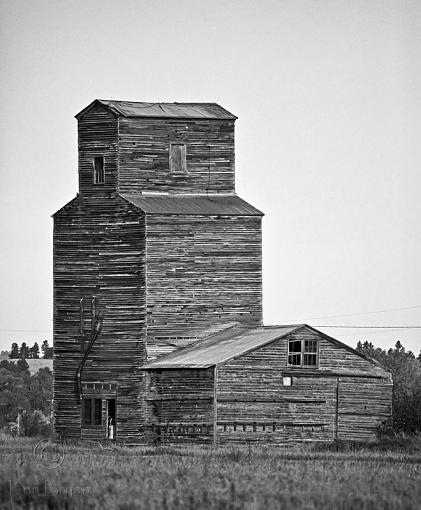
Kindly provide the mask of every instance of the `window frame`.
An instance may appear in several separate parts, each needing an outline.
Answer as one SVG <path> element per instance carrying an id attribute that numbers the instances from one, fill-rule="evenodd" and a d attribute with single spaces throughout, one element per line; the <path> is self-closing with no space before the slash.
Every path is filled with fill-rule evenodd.
<path id="1" fill-rule="evenodd" d="M 103 423 L 103 409 L 102 398 L 92 397 L 84 397 L 82 400 L 82 404 L 81 408 L 82 414 L 82 427 L 86 428 L 89 427 L 102 427 Z M 100 421 L 98 424 L 96 421 L 96 416 L 95 401 L 100 401 Z M 90 405 L 89 416 L 87 416 L 86 409 L 86 402 L 89 401 Z"/>
<path id="2" fill-rule="evenodd" d="M 187 165 L 187 144 L 184 142 L 173 141 L 175 142 L 170 142 L 169 149 L 169 169 L 171 174 L 188 174 Z M 174 157 L 173 153 L 172 148 L 177 146 L 184 147 L 182 154 L 181 169 L 177 168 L 175 163 L 176 159 Z"/>
<path id="3" fill-rule="evenodd" d="M 319 368 L 319 340 L 313 339 L 307 339 L 289 338 L 288 341 L 287 364 L 289 367 L 306 368 Z M 304 364 L 305 354 L 310 355 L 316 355 L 316 363 L 310 365 Z M 301 342 L 301 348 L 300 352 L 296 351 L 290 351 L 290 342 Z M 310 351 L 306 351 L 306 345 L 305 347 L 306 342 L 316 342 L 316 347 L 315 352 Z M 294 364 L 290 363 L 290 356 L 295 355 L 293 354 L 300 355 L 300 364 Z"/>
<path id="4" fill-rule="evenodd" d="M 104 155 L 95 155 L 92 160 L 93 170 L 93 184 L 96 185 L 101 185 L 105 184 L 105 159 Z M 102 161 L 102 169 L 98 169 L 96 163 L 100 158 Z M 102 179 L 102 180 L 98 178 L 99 175 Z"/>

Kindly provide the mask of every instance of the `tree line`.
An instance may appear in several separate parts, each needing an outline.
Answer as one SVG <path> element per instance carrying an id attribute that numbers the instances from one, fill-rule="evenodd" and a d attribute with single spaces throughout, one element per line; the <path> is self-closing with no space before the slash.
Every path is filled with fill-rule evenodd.
<path id="1" fill-rule="evenodd" d="M 53 347 L 50 347 L 48 340 L 43 340 L 40 350 L 39 343 L 35 342 L 32 347 L 28 346 L 26 342 L 22 342 L 20 346 L 16 343 L 12 343 L 12 344 L 9 356 L 10 359 L 40 359 L 40 351 L 42 352 L 42 359 L 53 359 Z"/>
<path id="2" fill-rule="evenodd" d="M 421 350 L 417 358 L 412 351 L 406 351 L 400 341 L 396 342 L 395 347 L 387 350 L 376 347 L 370 342 L 367 341 L 363 343 L 358 341 L 357 348 L 358 351 L 378 361 L 381 365 L 392 373 L 393 383 L 392 419 L 384 428 L 384 432 L 405 432 L 412 433 L 421 431 Z"/>

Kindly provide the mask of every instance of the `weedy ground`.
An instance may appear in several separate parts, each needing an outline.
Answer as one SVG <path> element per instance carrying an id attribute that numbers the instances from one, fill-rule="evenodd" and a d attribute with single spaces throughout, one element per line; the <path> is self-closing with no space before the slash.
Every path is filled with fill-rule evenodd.
<path id="1" fill-rule="evenodd" d="M 59 467 L 54 467 L 55 458 L 33 450 L 38 440 L 0 438 L 0 508 L 15 509 L 143 509 L 193 510 L 221 509 L 240 510 L 302 509 L 345 510 L 386 509 L 413 510 L 421 508 L 421 437 L 388 440 L 363 446 L 342 444 L 282 448 L 266 447 L 222 447 L 218 448 L 192 447 L 112 447 L 108 449 L 97 445 L 63 445 L 64 456 Z"/>

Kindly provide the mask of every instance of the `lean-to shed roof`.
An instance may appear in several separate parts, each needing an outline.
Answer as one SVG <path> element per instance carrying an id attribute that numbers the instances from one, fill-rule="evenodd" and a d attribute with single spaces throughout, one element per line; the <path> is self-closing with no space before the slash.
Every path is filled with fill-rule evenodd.
<path id="1" fill-rule="evenodd" d="M 233 120 L 238 118 L 216 103 L 164 103 L 158 102 L 154 103 L 148 102 L 138 102 L 111 100 L 99 100 L 98 98 L 76 115 L 76 119 L 81 116 L 96 104 L 100 104 L 112 111 L 116 115 L 124 117 L 173 118 L 200 119 Z"/>
<path id="2" fill-rule="evenodd" d="M 286 335 L 304 326 L 302 325 L 293 325 L 289 326 L 263 326 L 251 329 L 238 326 L 234 326 L 200 341 L 188 347 L 184 348 L 156 361 L 144 365 L 143 368 L 149 369 L 184 368 L 207 368 L 229 360 Z"/>
<path id="3" fill-rule="evenodd" d="M 199 215 L 225 215 L 262 216 L 264 214 L 236 195 L 166 195 L 158 196 L 136 195 L 126 195 L 120 195 L 134 205 L 146 213 L 153 214 Z"/>

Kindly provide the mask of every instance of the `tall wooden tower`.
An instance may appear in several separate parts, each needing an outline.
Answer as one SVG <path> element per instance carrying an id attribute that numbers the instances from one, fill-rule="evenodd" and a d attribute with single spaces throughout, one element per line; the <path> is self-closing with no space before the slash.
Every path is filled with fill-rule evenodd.
<path id="1" fill-rule="evenodd" d="M 235 322 L 250 327 L 262 325 L 261 213 L 235 194 L 234 116 L 215 103 L 141 103 L 96 100 L 78 114 L 79 194 L 54 215 L 54 397 L 55 431 L 61 436 L 101 439 L 107 436 L 127 440 L 138 435 L 139 428 L 145 421 L 145 376 L 140 366 L 162 355 L 194 342 Z"/>

